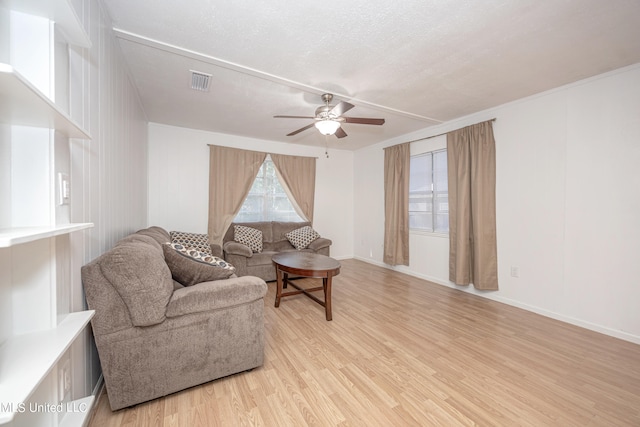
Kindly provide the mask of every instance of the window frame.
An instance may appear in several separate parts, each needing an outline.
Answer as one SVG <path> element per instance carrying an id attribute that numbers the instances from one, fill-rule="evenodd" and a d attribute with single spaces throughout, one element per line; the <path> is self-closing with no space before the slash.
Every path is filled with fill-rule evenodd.
<path id="1" fill-rule="evenodd" d="M 449 237 L 449 228 L 447 225 L 447 231 L 436 231 L 436 224 L 437 218 L 435 198 L 436 193 L 435 188 L 435 178 L 436 174 L 435 161 L 435 155 L 438 153 L 447 152 L 446 146 L 445 148 L 435 148 L 411 154 L 411 159 L 427 155 L 431 157 L 431 188 L 430 192 L 431 200 L 431 223 L 432 227 L 431 230 L 422 228 L 415 228 L 410 226 L 411 222 L 409 222 L 409 231 L 413 234 L 424 235 L 447 238 Z M 409 208 L 409 215 L 412 212 L 422 212 L 420 211 L 411 211 Z M 411 190 L 409 190 L 409 201 L 411 197 Z M 448 197 L 448 184 L 447 186 L 447 199 Z"/>
<path id="2" fill-rule="evenodd" d="M 306 220 L 298 214 L 292 201 L 284 188 L 272 159 L 267 155 L 253 181 L 250 189 L 242 203 L 240 210 L 233 219 L 233 222 L 251 223 L 252 222 L 279 221 L 290 222 L 306 222 Z M 278 198 L 282 199 L 283 195 L 291 207 L 291 211 L 297 218 L 291 218 L 291 213 L 287 219 L 273 217 L 265 219 L 264 212 L 274 212 L 265 210 L 267 203 L 267 199 L 271 198 L 274 202 Z M 238 218 L 242 213 L 243 208 L 248 199 L 253 196 L 262 198 L 261 203 L 263 210 L 261 212 L 263 217 L 257 221 Z M 258 180 L 263 179 L 263 189 L 274 188 L 274 182 L 282 189 L 282 193 L 276 192 L 269 194 L 265 191 L 259 194 L 252 193 L 253 188 Z M 266 176 L 265 165 L 271 163 L 274 173 L 272 178 Z M 269 185 L 264 185 L 264 178 L 269 178 L 271 182 L 266 183 Z"/>

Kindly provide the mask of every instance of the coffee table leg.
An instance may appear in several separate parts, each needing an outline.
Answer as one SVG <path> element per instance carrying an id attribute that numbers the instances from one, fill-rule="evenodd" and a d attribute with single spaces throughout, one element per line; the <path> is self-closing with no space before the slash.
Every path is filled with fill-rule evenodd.
<path id="1" fill-rule="evenodd" d="M 282 292 L 283 282 L 282 278 L 283 272 L 278 268 L 276 268 L 277 284 L 276 296 L 275 301 L 275 307 L 279 307 Z"/>
<path id="2" fill-rule="evenodd" d="M 326 320 L 331 322 L 332 318 L 331 293 L 332 277 L 330 274 L 327 278 L 323 278 L 323 285 L 325 301 Z"/>

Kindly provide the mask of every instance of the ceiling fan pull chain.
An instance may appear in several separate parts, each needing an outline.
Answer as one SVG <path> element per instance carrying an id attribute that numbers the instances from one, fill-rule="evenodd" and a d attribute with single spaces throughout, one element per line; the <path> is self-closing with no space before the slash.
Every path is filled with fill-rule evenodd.
<path id="1" fill-rule="evenodd" d="M 328 135 L 325 135 L 325 152 L 326 158 L 329 158 L 328 149 Z"/>

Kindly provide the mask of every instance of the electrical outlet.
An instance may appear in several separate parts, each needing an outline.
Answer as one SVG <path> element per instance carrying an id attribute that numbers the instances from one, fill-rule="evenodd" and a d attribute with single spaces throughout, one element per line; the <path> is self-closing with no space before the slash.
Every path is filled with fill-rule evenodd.
<path id="1" fill-rule="evenodd" d="M 518 278 L 519 276 L 519 267 L 515 266 L 511 266 L 511 276 L 515 278 Z"/>
<path id="2" fill-rule="evenodd" d="M 59 370 L 59 379 L 58 383 L 59 391 L 59 401 L 64 401 L 70 393 L 71 389 L 71 383 L 70 360 L 66 359 Z"/>
<path id="3" fill-rule="evenodd" d="M 71 388 L 71 375 L 69 370 L 67 366 L 67 369 L 64 370 L 64 391 L 65 395 L 69 393 Z"/>

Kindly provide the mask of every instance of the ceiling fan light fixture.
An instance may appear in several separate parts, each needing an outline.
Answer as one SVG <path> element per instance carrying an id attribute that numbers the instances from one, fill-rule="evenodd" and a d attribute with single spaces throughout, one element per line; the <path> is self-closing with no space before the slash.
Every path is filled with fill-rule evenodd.
<path id="1" fill-rule="evenodd" d="M 294 136 L 315 126 L 321 134 L 326 136 L 330 135 L 334 135 L 338 138 L 343 138 L 348 136 L 346 132 L 341 128 L 341 123 L 351 123 L 371 125 L 380 125 L 384 124 L 385 120 L 376 118 L 348 117 L 342 115 L 356 106 L 345 101 L 341 101 L 335 106 L 330 105 L 330 101 L 333 99 L 333 95 L 327 93 L 322 95 L 322 99 L 326 104 L 317 108 L 314 116 L 275 115 L 274 118 L 310 119 L 314 121 L 294 131 L 287 134 L 286 136 Z"/>
<path id="2" fill-rule="evenodd" d="M 333 135 L 340 127 L 340 123 L 337 121 L 329 119 L 324 120 L 316 121 L 315 126 L 320 132 L 321 134 L 326 135 Z"/>

